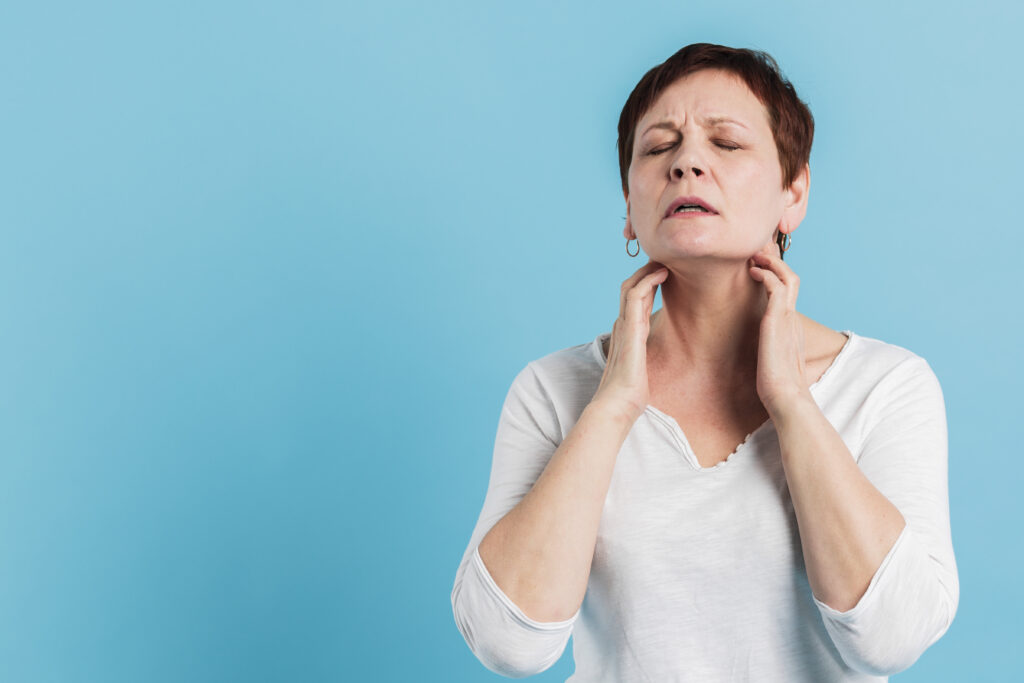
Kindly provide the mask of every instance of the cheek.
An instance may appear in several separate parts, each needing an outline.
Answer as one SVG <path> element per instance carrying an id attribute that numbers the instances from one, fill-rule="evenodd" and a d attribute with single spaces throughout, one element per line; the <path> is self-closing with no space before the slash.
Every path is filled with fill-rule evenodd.
<path id="1" fill-rule="evenodd" d="M 776 186 L 781 184 L 781 177 L 772 173 L 762 165 L 758 164 L 737 165 L 733 176 L 734 180 L 733 187 L 735 195 L 742 198 L 742 208 L 748 213 L 763 215 L 776 212 L 779 205 L 780 192 Z"/>
<path id="2" fill-rule="evenodd" d="M 627 180 L 629 191 L 629 200 L 632 210 L 635 212 L 645 211 L 654 193 L 651 188 L 652 184 L 651 179 L 646 176 L 643 170 L 634 171 L 631 169 L 627 176 Z"/>

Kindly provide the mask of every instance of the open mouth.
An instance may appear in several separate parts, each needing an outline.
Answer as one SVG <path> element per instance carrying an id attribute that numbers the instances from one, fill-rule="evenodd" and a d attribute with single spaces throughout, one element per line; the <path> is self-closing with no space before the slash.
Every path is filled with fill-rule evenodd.
<path id="1" fill-rule="evenodd" d="M 671 204 L 664 218 L 677 216 L 713 215 L 718 213 L 716 210 L 700 197 L 695 195 L 677 197 Z"/>
<path id="2" fill-rule="evenodd" d="M 712 213 L 702 206 L 691 204 L 684 204 L 676 209 L 672 214 L 673 215 L 684 213 Z"/>

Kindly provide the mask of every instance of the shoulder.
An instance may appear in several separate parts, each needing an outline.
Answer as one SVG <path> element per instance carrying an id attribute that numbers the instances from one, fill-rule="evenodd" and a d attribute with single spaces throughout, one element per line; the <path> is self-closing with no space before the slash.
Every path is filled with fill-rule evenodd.
<path id="1" fill-rule="evenodd" d="M 582 410 L 592 398 L 600 383 L 604 367 L 604 359 L 600 344 L 608 333 L 602 333 L 590 341 L 562 348 L 530 361 L 520 372 L 516 382 L 526 382 L 532 385 L 535 392 L 543 394 L 557 407 L 566 408 L 571 414 Z"/>
<path id="2" fill-rule="evenodd" d="M 830 364 L 839 354 L 846 345 L 848 339 L 846 335 L 841 332 L 828 327 L 799 312 L 804 326 L 805 348 L 808 364 L 819 363 Z"/>
<path id="3" fill-rule="evenodd" d="M 942 395 L 939 381 L 928 362 L 921 355 L 902 345 L 847 330 L 836 332 L 805 317 L 805 323 L 813 331 L 806 334 L 807 367 L 819 371 L 828 362 L 814 361 L 814 353 L 835 353 L 836 357 L 827 370 L 828 380 L 818 384 L 817 397 L 833 409 L 854 412 L 866 407 L 889 404 L 895 397 L 902 396 L 908 398 Z"/>
<path id="4" fill-rule="evenodd" d="M 905 347 L 879 339 L 858 334 L 851 330 L 837 331 L 801 314 L 804 324 L 807 359 L 835 358 L 847 345 L 849 333 L 851 343 L 848 355 L 859 364 L 866 364 L 880 368 L 891 368 L 909 361 L 925 362 L 923 358 L 913 351 Z"/>
<path id="5" fill-rule="evenodd" d="M 539 373 L 553 379 L 561 377 L 577 378 L 582 374 L 593 374 L 596 370 L 599 375 L 603 373 L 604 355 L 601 342 L 607 338 L 608 333 L 603 333 L 586 342 L 562 348 L 530 361 L 529 366 Z"/>

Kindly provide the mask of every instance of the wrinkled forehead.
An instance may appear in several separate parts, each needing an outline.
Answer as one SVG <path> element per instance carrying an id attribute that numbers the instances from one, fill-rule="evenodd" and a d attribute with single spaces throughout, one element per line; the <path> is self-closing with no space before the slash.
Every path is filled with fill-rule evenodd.
<path id="1" fill-rule="evenodd" d="M 670 122 L 680 127 L 691 122 L 701 127 L 726 126 L 730 125 L 744 127 L 756 134 L 771 135 L 768 111 L 741 78 L 731 72 L 718 69 L 705 69 L 687 75 L 665 88 L 638 122 L 635 133 L 637 138 L 643 135 L 652 124 Z"/>

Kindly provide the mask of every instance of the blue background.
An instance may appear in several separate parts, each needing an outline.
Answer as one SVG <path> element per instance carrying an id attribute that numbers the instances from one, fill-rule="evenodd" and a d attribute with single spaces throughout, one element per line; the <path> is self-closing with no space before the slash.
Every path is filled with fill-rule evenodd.
<path id="1" fill-rule="evenodd" d="M 1021 277 L 1022 100 L 1018 44 L 1024 17 L 1019 4 L 817 3 L 541 2 L 503 3 L 3 3 L 0 15 L 0 679 L 7 681 L 500 681 L 474 658 L 455 626 L 449 601 L 454 574 L 484 500 L 499 409 L 512 378 L 528 361 L 611 330 L 621 282 L 647 258 L 626 256 L 615 142 L 619 109 L 642 74 L 687 43 L 703 41 L 768 50 L 816 116 L 810 204 L 785 261 L 801 276 L 799 310 L 822 323 L 907 347 L 927 359 L 942 382 L 948 411 L 952 526 L 963 594 L 955 623 L 899 681 L 1008 681 L 1019 663 L 1020 569 Z M 561 661 L 534 680 L 563 681 L 573 669 L 570 643 Z"/>

